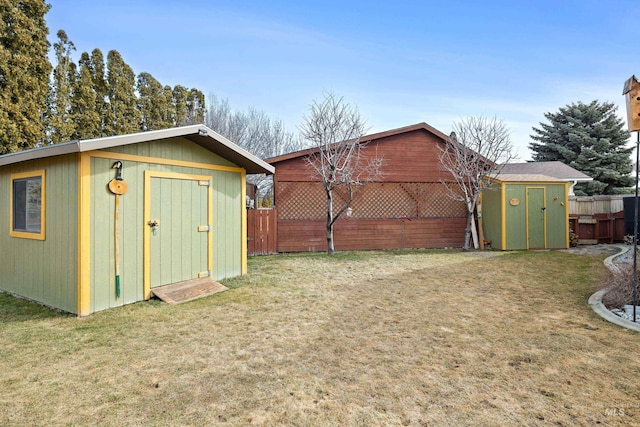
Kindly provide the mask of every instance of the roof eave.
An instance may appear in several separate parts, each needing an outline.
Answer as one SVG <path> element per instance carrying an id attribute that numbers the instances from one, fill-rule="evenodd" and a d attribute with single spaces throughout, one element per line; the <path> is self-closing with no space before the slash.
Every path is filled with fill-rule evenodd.
<path id="1" fill-rule="evenodd" d="M 76 141 L 48 146 L 11 154 L 0 157 L 0 166 L 66 154 L 104 149 L 150 141 L 178 137 L 185 137 L 214 153 L 220 155 L 241 167 L 251 174 L 271 174 L 275 173 L 275 168 L 204 125 L 200 124 L 131 134 L 106 137 L 80 141 Z"/>

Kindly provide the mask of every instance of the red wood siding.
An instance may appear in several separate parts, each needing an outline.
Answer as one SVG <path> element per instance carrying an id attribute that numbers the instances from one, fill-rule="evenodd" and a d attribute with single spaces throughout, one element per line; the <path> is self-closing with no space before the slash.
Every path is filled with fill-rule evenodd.
<path id="1" fill-rule="evenodd" d="M 394 249 L 427 248 L 462 247 L 464 240 L 465 218 L 443 218 L 439 219 L 426 219 L 406 220 L 396 219 L 374 220 L 340 220 L 335 224 L 334 231 L 335 250 L 359 250 L 378 249 L 385 250 Z M 278 252 L 326 251 L 326 226 L 325 221 L 278 221 Z"/>
<path id="2" fill-rule="evenodd" d="M 440 151 L 437 147 L 445 143 L 439 138 L 424 130 L 416 130 L 407 133 L 391 136 L 373 141 L 362 150 L 369 155 L 381 157 L 384 159 L 381 182 L 440 182 L 441 180 L 450 181 L 450 175 L 442 169 L 439 160 Z M 305 156 L 275 163 L 276 171 L 274 179 L 276 182 L 293 181 L 315 181 L 318 179 L 312 177 L 312 171 L 308 168 Z"/>
<path id="3" fill-rule="evenodd" d="M 466 221 L 466 209 L 463 203 L 453 199 L 443 182 L 451 182 L 450 174 L 443 170 L 439 162 L 440 148 L 445 143 L 440 137 L 424 129 L 416 129 L 372 140 L 363 150 L 384 159 L 382 180 L 357 189 L 351 206 L 353 211 L 351 218 L 343 217 L 337 222 L 334 229 L 335 247 L 339 250 L 426 248 L 459 247 L 463 244 Z M 326 194 L 318 180 L 313 178 L 305 157 L 301 156 L 276 162 L 275 185 L 275 202 L 278 209 L 278 252 L 317 251 L 326 250 Z M 334 191 L 334 208 L 339 209 L 346 198 L 346 193 L 341 189 Z"/>

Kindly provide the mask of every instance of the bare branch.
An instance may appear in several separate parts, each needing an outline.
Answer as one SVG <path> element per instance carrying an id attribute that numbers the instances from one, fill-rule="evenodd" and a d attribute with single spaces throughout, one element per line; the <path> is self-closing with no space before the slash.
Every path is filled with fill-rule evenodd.
<path id="1" fill-rule="evenodd" d="M 469 248 L 470 244 L 471 226 L 474 216 L 475 205 L 481 192 L 488 188 L 489 178 L 498 174 L 504 165 L 515 158 L 507 127 L 502 121 L 496 118 L 471 117 L 454 124 L 449 143 L 440 148 L 440 162 L 443 168 L 448 171 L 455 182 L 454 186 L 446 185 L 452 198 L 466 203 L 468 214 L 468 224 L 465 236 L 465 249 Z"/>
<path id="2" fill-rule="evenodd" d="M 311 104 L 309 114 L 304 117 L 304 122 L 300 129 L 302 137 L 319 150 L 306 157 L 307 163 L 313 178 L 321 181 L 327 197 L 327 231 L 328 253 L 332 254 L 334 250 L 333 239 L 333 224 L 349 207 L 353 199 L 353 192 L 355 187 L 380 179 L 383 160 L 377 156 L 377 150 L 371 155 L 362 151 L 368 144 L 360 140 L 367 130 L 365 122 L 356 108 L 346 103 L 343 97 L 330 93 L 321 102 L 315 101 Z M 333 202 L 333 191 L 340 186 L 347 186 L 348 200 L 338 210 L 334 209 Z"/>

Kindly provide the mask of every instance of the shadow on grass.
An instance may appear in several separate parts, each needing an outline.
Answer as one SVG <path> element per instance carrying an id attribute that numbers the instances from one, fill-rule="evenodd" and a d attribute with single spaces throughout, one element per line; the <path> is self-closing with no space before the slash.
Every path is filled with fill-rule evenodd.
<path id="1" fill-rule="evenodd" d="M 20 322 L 47 319 L 75 317 L 75 315 L 53 309 L 50 307 L 44 306 L 29 300 L 13 296 L 6 293 L 0 293 L 0 323 Z"/>

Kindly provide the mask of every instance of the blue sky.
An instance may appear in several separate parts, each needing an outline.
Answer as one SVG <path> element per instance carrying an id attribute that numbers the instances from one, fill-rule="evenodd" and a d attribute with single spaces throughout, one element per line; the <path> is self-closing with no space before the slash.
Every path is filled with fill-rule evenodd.
<path id="1" fill-rule="evenodd" d="M 497 116 L 512 130 L 511 138 L 521 161 L 528 160 L 531 128 L 545 120 L 543 114 L 573 102 L 610 101 L 619 105 L 619 115 L 626 121 L 622 92 L 623 82 L 633 74 L 640 74 L 640 4 L 637 0 L 525 1 L 404 1 L 386 2 L 358 1 L 234 1 L 115 0 L 105 1 L 49 0 L 52 7 L 46 17 L 52 44 L 59 29 L 64 29 L 79 53 L 99 48 L 105 53 L 117 49 L 136 73 L 149 72 L 163 84 L 179 84 L 227 99 L 235 109 L 258 108 L 295 131 L 313 99 L 321 99 L 326 91 L 333 91 L 358 107 L 373 133 L 425 121 L 448 135 L 453 123 L 469 116 Z"/>

